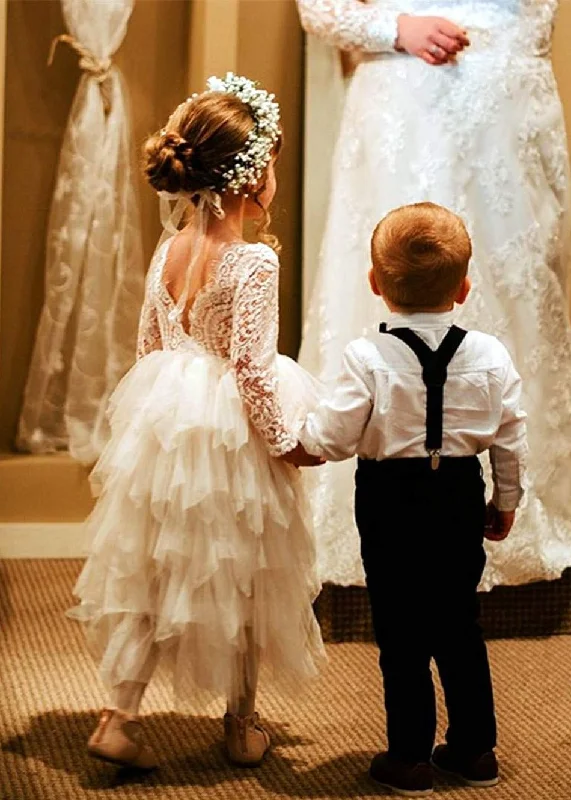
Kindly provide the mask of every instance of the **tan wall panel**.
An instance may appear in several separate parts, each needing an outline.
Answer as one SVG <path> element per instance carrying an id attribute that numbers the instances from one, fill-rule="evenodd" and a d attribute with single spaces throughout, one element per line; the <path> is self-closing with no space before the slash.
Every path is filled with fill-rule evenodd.
<path id="1" fill-rule="evenodd" d="M 0 521 L 46 521 L 59 519 L 70 521 L 83 519 L 90 506 L 85 471 L 64 455 L 53 458 L 26 456 L 1 457 L 13 444 L 43 293 L 46 229 L 59 152 L 71 103 L 80 76 L 75 55 L 64 45 L 59 46 L 52 68 L 46 64 L 52 38 L 65 31 L 59 0 L 9 0 L 6 75 L 5 157 L 0 322 Z M 136 3 L 124 43 L 115 58 L 125 76 L 130 95 L 133 115 L 134 155 L 138 160 L 144 136 L 162 126 L 175 105 L 186 96 L 188 83 L 188 36 L 190 5 L 188 0 L 146 0 Z M 141 178 L 140 189 L 145 257 L 148 263 L 160 231 L 157 197 Z"/>
<path id="2" fill-rule="evenodd" d="M 275 93 L 280 103 L 285 137 L 285 146 L 278 164 L 278 191 L 273 210 L 274 229 L 283 244 L 280 299 L 281 315 L 280 349 L 284 352 L 295 355 L 298 349 L 301 306 L 301 191 L 302 155 L 303 59 L 303 40 L 295 0 L 240 0 L 238 59 L 239 73 L 261 82 L 264 87 Z"/>
<path id="3" fill-rule="evenodd" d="M 554 35 L 554 67 L 565 111 L 568 137 L 571 137 L 571 0 L 561 0 Z"/>
<path id="4" fill-rule="evenodd" d="M 123 72 L 129 91 L 133 121 L 133 137 L 135 145 L 136 157 L 140 159 L 141 148 L 146 136 L 161 128 L 174 108 L 187 96 L 188 74 L 188 35 L 191 4 L 189 0 L 136 0 L 133 13 L 123 46 L 117 53 L 116 62 Z M 145 259 L 149 262 L 161 231 L 156 194 L 141 177 L 141 205 Z"/>
<path id="5" fill-rule="evenodd" d="M 190 48 L 189 57 L 190 66 L 188 86 L 189 94 L 202 91 L 208 78 L 213 75 L 221 76 L 229 71 L 236 71 L 239 28 L 240 0 L 191 0 Z"/>
<path id="6" fill-rule="evenodd" d="M 46 64 L 51 38 L 64 30 L 59 3 L 42 0 L 12 0 L 8 5 L 6 80 L 6 116 L 5 120 L 3 225 L 0 326 L 0 449 L 7 449 L 13 441 L 37 321 L 43 298 L 44 239 L 60 143 L 78 74 L 71 52 L 61 52 L 54 67 L 48 69 Z"/>
<path id="7" fill-rule="evenodd" d="M 4 140 L 5 92 L 6 47 L 7 13 L 7 4 L 8 0 L 0 0 L 0 194 L 0 210 L 2 206 L 2 185 Z M 1 219 L 0 221 L 0 244 L 1 242 Z"/>
<path id="8" fill-rule="evenodd" d="M 0 326 L 0 451 L 9 449 L 13 443 L 38 318 L 43 300 L 43 282 L 46 229 L 58 158 L 67 118 L 80 73 L 77 67 L 77 57 L 64 45 L 59 45 L 52 68 L 46 65 L 51 39 L 65 30 L 59 0 L 11 0 L 8 6 L 8 37 L 6 75 L 5 155 L 2 258 Z M 124 43 L 115 60 L 123 69 L 131 93 L 137 159 L 144 136 L 161 126 L 176 103 L 185 96 L 187 81 L 189 0 L 146 0 L 136 4 Z M 141 182 L 144 245 L 147 260 L 152 253 L 160 229 L 156 196 Z"/>

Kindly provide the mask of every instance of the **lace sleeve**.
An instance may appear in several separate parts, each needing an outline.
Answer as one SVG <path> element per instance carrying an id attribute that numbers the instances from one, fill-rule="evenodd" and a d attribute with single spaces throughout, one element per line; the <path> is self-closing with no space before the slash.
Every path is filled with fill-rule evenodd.
<path id="1" fill-rule="evenodd" d="M 162 349 L 162 341 L 156 306 L 153 301 L 147 289 L 140 317 L 137 344 L 137 360 L 153 351 Z"/>
<path id="2" fill-rule="evenodd" d="M 277 352 L 278 316 L 278 261 L 272 254 L 260 255 L 258 250 L 256 254 L 247 256 L 250 260 L 240 280 L 235 296 L 230 357 L 234 368 L 238 389 L 251 423 L 264 439 L 271 455 L 279 456 L 293 449 L 297 443 L 297 438 L 287 429 L 278 397 L 277 377 L 275 371 L 275 360 Z"/>
<path id="3" fill-rule="evenodd" d="M 388 52 L 393 50 L 398 34 L 398 11 L 386 2 L 368 3 L 358 0 L 297 0 L 302 26 L 306 31 L 323 39 L 328 43 L 343 50 L 359 49 L 368 52 Z"/>

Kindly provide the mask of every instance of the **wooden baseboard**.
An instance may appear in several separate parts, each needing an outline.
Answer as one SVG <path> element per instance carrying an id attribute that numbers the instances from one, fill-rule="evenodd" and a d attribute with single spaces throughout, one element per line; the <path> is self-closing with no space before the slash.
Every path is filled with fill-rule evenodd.
<path id="1" fill-rule="evenodd" d="M 84 525 L 80 523 L 0 523 L 0 559 L 82 558 L 85 554 Z"/>

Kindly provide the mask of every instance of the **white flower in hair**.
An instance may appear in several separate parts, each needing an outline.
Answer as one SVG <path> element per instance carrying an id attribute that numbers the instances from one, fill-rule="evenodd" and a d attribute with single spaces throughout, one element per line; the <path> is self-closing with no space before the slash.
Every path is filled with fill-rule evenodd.
<path id="1" fill-rule="evenodd" d="M 224 78 L 209 77 L 205 94 L 215 92 L 230 94 L 235 96 L 251 108 L 254 119 L 254 126 L 247 138 L 245 146 L 234 158 L 232 163 L 225 165 L 223 175 L 225 184 L 220 191 L 233 190 L 236 195 L 243 186 L 255 186 L 264 173 L 271 159 L 273 150 L 281 132 L 279 124 L 280 116 L 279 104 L 275 101 L 275 96 L 260 88 L 254 81 L 228 72 Z M 166 135 L 170 121 L 180 108 L 193 101 L 201 95 L 195 93 L 177 107 L 169 119 L 166 127 L 160 132 Z"/>
<path id="2" fill-rule="evenodd" d="M 210 77 L 207 82 L 207 92 L 220 92 L 234 95 L 251 108 L 254 118 L 254 126 L 247 139 L 244 149 L 237 154 L 232 164 L 228 165 L 223 175 L 226 182 L 226 188 L 238 193 L 241 188 L 248 185 L 255 186 L 270 162 L 273 150 L 280 134 L 280 111 L 274 95 L 258 87 L 256 83 L 244 77 L 234 75 L 229 71 L 224 78 Z"/>

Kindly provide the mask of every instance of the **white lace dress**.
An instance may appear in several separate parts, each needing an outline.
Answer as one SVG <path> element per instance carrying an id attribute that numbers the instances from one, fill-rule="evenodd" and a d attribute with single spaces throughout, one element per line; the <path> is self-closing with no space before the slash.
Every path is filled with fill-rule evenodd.
<path id="1" fill-rule="evenodd" d="M 113 687 L 125 680 L 148 682 L 153 647 L 167 657 L 174 672 L 174 689 L 182 699 L 203 693 L 233 696 L 244 675 L 235 674 L 248 642 L 256 642 L 263 662 L 281 676 L 294 676 L 297 682 L 315 676 L 324 651 L 311 605 L 319 590 L 315 567 L 315 551 L 299 470 L 276 458 L 297 444 L 290 430 L 316 401 L 317 383 L 291 360 L 277 354 L 279 261 L 265 245 L 232 244 L 223 252 L 190 311 L 188 336 L 172 312 L 176 309 L 161 277 L 171 240 L 160 249 L 150 268 L 139 336 L 139 360 L 119 385 L 110 402 L 111 438 L 91 477 L 99 498 L 88 523 L 91 551 L 73 592 L 81 602 L 70 614 L 88 624 L 88 636 L 106 686 Z"/>
<path id="2" fill-rule="evenodd" d="M 524 404 L 528 414 L 530 456 L 527 494 L 510 537 L 504 543 L 490 545 L 482 587 L 555 578 L 571 563 L 571 343 L 566 282 L 569 263 L 569 198 L 568 163 L 562 111 L 549 55 L 557 0 L 417 0 L 363 3 L 358 0 L 298 0 L 303 26 L 333 45 L 366 51 L 349 86 L 333 166 L 331 197 L 319 268 L 304 330 L 300 364 L 327 381 L 335 378 L 345 343 L 376 327 L 387 311 L 368 289 L 369 241 L 376 222 L 392 207 L 428 199 L 458 211 L 466 221 L 473 238 L 472 291 L 456 322 L 497 336 L 506 344 L 524 381 Z M 314 504 L 320 578 L 344 585 L 364 583 L 352 508 L 354 464 L 329 464 L 315 475 Z M 416 58 L 394 52 L 397 14 L 442 15 L 467 28 L 472 44 L 455 64 L 435 68 Z"/>

